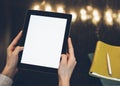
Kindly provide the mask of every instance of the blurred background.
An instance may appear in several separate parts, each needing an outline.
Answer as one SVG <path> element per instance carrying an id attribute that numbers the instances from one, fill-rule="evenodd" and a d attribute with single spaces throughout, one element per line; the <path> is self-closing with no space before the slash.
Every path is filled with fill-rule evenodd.
<path id="1" fill-rule="evenodd" d="M 120 45 L 120 0 L 11 0 L 0 0 L 0 51 L 0 72 L 1 72 L 5 64 L 6 60 L 6 49 L 12 40 L 24 26 L 24 22 L 26 14 L 27 9 L 36 10 L 42 10 L 54 12 L 68 13 L 72 14 L 72 20 L 70 36 L 71 36 L 75 52 L 75 54 L 77 61 L 77 65 L 73 73 L 71 80 L 71 86 L 102 86 L 103 84 L 100 80 L 100 79 L 92 77 L 88 74 L 91 64 L 88 54 L 93 53 L 95 49 L 96 43 L 99 39 L 100 40 L 113 45 Z M 14 79 L 14 81 L 13 86 L 56 86 L 58 83 L 58 76 L 54 74 L 53 75 L 44 73 L 39 73 L 22 70 L 19 70 Z"/>

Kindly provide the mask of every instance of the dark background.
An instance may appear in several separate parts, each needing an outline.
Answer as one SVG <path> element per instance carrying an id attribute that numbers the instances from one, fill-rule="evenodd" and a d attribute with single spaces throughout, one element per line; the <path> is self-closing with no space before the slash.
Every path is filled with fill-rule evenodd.
<path id="1" fill-rule="evenodd" d="M 99 25 L 96 26 L 94 25 L 90 22 L 86 22 L 77 21 L 71 25 L 71 29 L 70 36 L 71 36 L 75 52 L 76 60 L 77 60 L 77 64 L 72 76 L 71 81 L 71 86 L 102 86 L 102 85 L 99 79 L 97 78 L 92 77 L 88 75 L 88 72 L 91 64 L 89 59 L 88 56 L 89 53 L 94 53 L 95 48 L 97 40 L 101 40 L 107 43 L 114 45 L 120 45 L 120 26 L 116 24 L 109 26 L 105 25 L 103 21 L 101 21 Z M 0 46 L 0 72 L 1 72 L 5 64 L 6 58 L 6 49 L 12 40 L 23 27 L 25 18 L 26 10 L 30 9 L 30 6 L 35 2 L 41 2 L 44 0 L 0 0 Z M 22 70 L 18 70 L 20 71 L 15 75 L 13 86 L 56 86 L 58 83 L 58 76 L 54 74 L 40 73 Z M 54 5 L 57 4 L 63 4 L 67 7 L 65 9 L 67 10 L 71 8 L 79 8 L 86 5 L 93 5 L 93 6 L 98 8 L 102 11 L 103 10 L 108 6 L 115 10 L 120 10 L 120 0 L 45 0 L 48 2 Z"/>

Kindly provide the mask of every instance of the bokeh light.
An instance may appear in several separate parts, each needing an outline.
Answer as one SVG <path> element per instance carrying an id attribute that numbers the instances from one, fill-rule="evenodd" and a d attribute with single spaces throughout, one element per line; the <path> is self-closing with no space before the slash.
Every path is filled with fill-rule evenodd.
<path id="1" fill-rule="evenodd" d="M 40 10 L 40 5 L 36 4 L 31 8 L 34 10 Z"/>
<path id="2" fill-rule="evenodd" d="M 86 9 L 90 12 L 93 11 L 93 7 L 89 5 L 87 7 L 86 5 Z"/>
<path id="3" fill-rule="evenodd" d="M 83 8 L 81 9 L 80 10 L 80 15 L 81 21 L 86 21 L 88 18 L 87 11 Z"/>
<path id="4" fill-rule="evenodd" d="M 107 9 L 105 12 L 104 17 L 105 23 L 108 25 L 113 25 L 113 20 L 112 13 L 113 13 L 111 9 Z"/>
<path id="5" fill-rule="evenodd" d="M 80 10 L 80 14 L 82 15 L 86 15 L 87 11 L 83 8 L 81 9 Z"/>
<path id="6" fill-rule="evenodd" d="M 101 15 L 99 11 L 96 9 L 94 9 L 92 14 L 93 18 L 92 20 L 93 24 L 97 25 L 101 19 Z"/>
<path id="7" fill-rule="evenodd" d="M 50 4 L 46 4 L 45 7 L 45 11 L 52 11 L 52 8 Z"/>
<path id="8" fill-rule="evenodd" d="M 59 4 L 54 6 L 48 3 L 44 0 L 45 1 L 43 1 L 40 3 L 34 3 L 31 8 L 33 10 L 39 10 L 48 11 L 52 11 L 60 13 L 63 13 L 72 14 L 72 22 L 75 22 L 80 19 L 76 19 L 79 18 L 80 18 L 81 21 L 84 22 L 89 20 L 90 21 L 95 25 L 97 25 L 101 20 L 102 19 L 104 20 L 106 25 L 114 25 L 112 24 L 116 23 L 120 24 L 120 10 L 115 10 L 108 8 L 106 8 L 106 10 L 102 12 L 102 11 L 99 10 L 91 5 L 87 5 L 87 6 L 80 8 L 76 8 L 74 11 L 73 8 L 69 7 L 71 8 L 65 10 L 65 5 L 63 4 Z M 80 9 L 79 12 L 79 13 L 75 10 L 77 10 Z M 53 8 L 55 9 L 52 9 Z"/>
<path id="9" fill-rule="evenodd" d="M 77 13 L 73 11 L 70 11 L 70 14 L 72 14 L 72 22 L 75 22 L 77 18 Z"/>
<path id="10" fill-rule="evenodd" d="M 120 10 L 118 13 L 117 20 L 116 20 L 119 25 L 120 23 Z"/>
<path id="11" fill-rule="evenodd" d="M 56 11 L 60 13 L 65 13 L 64 6 L 60 5 L 58 7 L 57 5 L 57 10 Z"/>

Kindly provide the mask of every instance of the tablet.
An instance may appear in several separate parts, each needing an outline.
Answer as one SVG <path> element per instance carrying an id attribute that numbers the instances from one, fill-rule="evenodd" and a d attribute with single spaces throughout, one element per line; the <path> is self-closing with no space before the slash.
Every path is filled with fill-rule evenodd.
<path id="1" fill-rule="evenodd" d="M 20 53 L 19 58 L 19 62 L 18 67 L 20 68 L 27 69 L 35 71 L 39 71 L 53 73 L 57 73 L 57 68 L 58 70 L 61 56 L 62 53 L 66 53 L 67 45 L 67 40 L 69 35 L 71 19 L 72 16 L 69 14 L 57 13 L 53 12 L 39 11 L 32 10 L 28 10 L 26 17 L 25 23 L 23 31 L 23 34 L 20 42 L 20 46 L 24 46 L 24 50 Z"/>

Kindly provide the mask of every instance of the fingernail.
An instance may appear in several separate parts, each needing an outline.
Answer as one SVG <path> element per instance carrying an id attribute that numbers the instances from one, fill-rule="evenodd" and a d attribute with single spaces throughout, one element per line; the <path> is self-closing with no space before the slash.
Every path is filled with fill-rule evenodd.
<path id="1" fill-rule="evenodd" d="M 71 40 L 70 36 L 69 39 L 70 40 Z"/>

